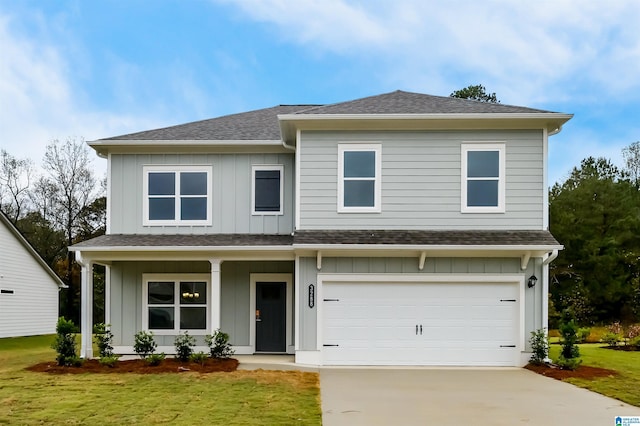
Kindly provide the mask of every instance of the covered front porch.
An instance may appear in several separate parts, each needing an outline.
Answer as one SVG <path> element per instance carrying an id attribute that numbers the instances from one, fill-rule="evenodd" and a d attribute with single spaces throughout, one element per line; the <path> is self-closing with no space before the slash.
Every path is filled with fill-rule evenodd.
<path id="1" fill-rule="evenodd" d="M 81 357 L 90 358 L 94 356 L 92 348 L 93 268 L 96 264 L 105 265 L 105 323 L 110 324 L 114 339 L 114 351 L 119 354 L 133 354 L 134 334 L 140 331 L 151 331 L 158 346 L 157 352 L 173 353 L 175 336 L 186 331 L 196 337 L 197 351 L 206 351 L 204 336 L 220 329 L 230 335 L 230 341 L 237 354 L 270 353 L 294 354 L 294 283 L 295 257 L 285 236 L 272 236 L 270 245 L 254 246 L 239 243 L 247 240 L 237 238 L 225 241 L 226 245 L 213 245 L 211 239 L 204 239 L 200 236 L 178 236 L 183 245 L 172 246 L 158 245 L 171 236 L 151 236 L 157 243 L 145 246 L 133 245 L 137 236 L 104 236 L 72 247 L 81 266 Z"/>

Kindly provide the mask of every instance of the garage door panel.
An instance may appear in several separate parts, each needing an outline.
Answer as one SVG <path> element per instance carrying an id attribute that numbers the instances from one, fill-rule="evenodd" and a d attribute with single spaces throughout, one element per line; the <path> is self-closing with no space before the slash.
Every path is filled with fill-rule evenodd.
<path id="1" fill-rule="evenodd" d="M 423 283 L 329 283 L 324 285 L 323 320 L 323 343 L 323 362 L 330 365 L 516 365 L 518 357 L 516 351 L 519 325 L 519 290 L 515 284 Z"/>

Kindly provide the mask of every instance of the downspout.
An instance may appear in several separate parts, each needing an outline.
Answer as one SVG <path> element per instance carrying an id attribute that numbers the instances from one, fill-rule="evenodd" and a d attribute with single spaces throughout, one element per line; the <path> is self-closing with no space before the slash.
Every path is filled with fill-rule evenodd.
<path id="1" fill-rule="evenodd" d="M 547 253 L 543 258 L 543 265 L 547 265 L 551 263 L 552 261 L 556 259 L 559 253 L 558 249 L 554 249 L 551 253 Z"/>

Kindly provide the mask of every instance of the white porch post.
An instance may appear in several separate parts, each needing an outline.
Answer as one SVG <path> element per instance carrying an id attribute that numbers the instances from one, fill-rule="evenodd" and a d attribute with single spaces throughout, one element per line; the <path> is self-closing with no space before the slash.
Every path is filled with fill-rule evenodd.
<path id="1" fill-rule="evenodd" d="M 222 261 L 219 259 L 210 259 L 211 267 L 211 330 L 212 332 L 220 328 L 221 322 L 221 265 Z"/>
<path id="2" fill-rule="evenodd" d="M 76 260 L 81 264 L 81 306 L 80 319 L 81 325 L 80 329 L 81 333 L 81 346 L 80 357 L 87 359 L 93 357 L 92 341 L 93 321 L 93 261 L 82 258 L 80 252 L 76 252 Z"/>

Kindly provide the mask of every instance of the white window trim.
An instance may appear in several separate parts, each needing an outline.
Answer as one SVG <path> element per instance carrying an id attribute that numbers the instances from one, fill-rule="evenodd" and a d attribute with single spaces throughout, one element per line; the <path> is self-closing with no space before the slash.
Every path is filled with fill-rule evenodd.
<path id="1" fill-rule="evenodd" d="M 252 184 L 251 195 L 251 207 L 252 215 L 259 216 L 279 215 L 283 215 L 284 203 L 284 165 L 252 165 L 251 186 Z M 280 207 L 279 211 L 255 211 L 255 193 L 256 171 L 279 171 L 280 175 L 280 186 L 279 191 L 280 203 Z"/>
<path id="2" fill-rule="evenodd" d="M 142 329 L 145 331 L 150 331 L 157 335 L 175 335 L 187 331 L 192 335 L 205 335 L 211 333 L 211 305 L 212 301 L 211 274 L 143 274 L 142 285 Z M 193 281 L 206 282 L 207 295 L 206 310 L 206 328 L 202 330 L 180 330 L 180 324 L 179 281 Z M 169 330 L 149 329 L 148 318 L 148 308 L 155 305 L 148 305 L 148 283 L 155 281 L 163 281 L 167 282 L 174 281 L 174 286 L 179 290 L 175 292 L 176 301 L 174 299 L 174 330 Z M 202 305 L 187 305 L 196 307 Z"/>
<path id="3" fill-rule="evenodd" d="M 505 143 L 463 143 L 461 146 L 461 213 L 505 213 L 505 184 L 506 178 L 505 155 Z M 481 206 L 479 207 L 467 205 L 467 181 L 469 180 L 467 174 L 467 153 L 471 151 L 497 151 L 499 155 L 498 199 L 498 206 Z"/>
<path id="4" fill-rule="evenodd" d="M 143 226 L 160 226 L 183 225 L 212 225 L 212 167 L 201 165 L 176 165 L 172 166 L 168 165 L 147 165 L 143 167 Z M 178 190 L 179 186 L 179 172 L 203 172 L 207 173 L 207 216 L 205 220 L 183 220 L 179 219 L 180 207 Z M 174 196 L 176 199 L 174 220 L 149 220 L 149 199 L 148 176 L 150 172 L 172 172 L 176 174 L 176 193 Z"/>
<path id="5" fill-rule="evenodd" d="M 381 173 L 382 169 L 381 164 L 381 144 L 361 143 L 340 143 L 338 146 L 338 170 L 337 209 L 338 213 L 381 213 Z M 344 206 L 344 153 L 354 151 L 375 151 L 374 206 L 370 207 L 354 207 Z M 347 180 L 354 180 L 354 178 L 347 178 Z M 371 180 L 369 178 L 361 180 Z"/>

